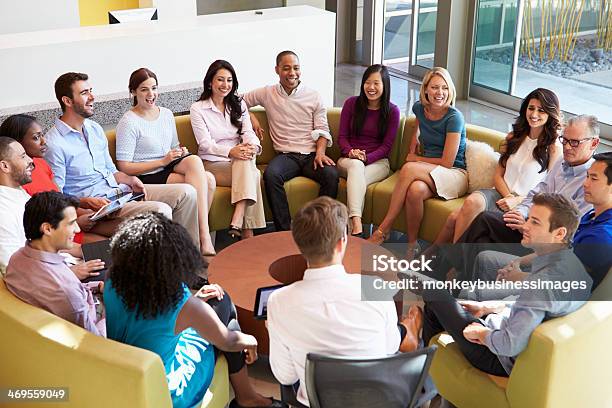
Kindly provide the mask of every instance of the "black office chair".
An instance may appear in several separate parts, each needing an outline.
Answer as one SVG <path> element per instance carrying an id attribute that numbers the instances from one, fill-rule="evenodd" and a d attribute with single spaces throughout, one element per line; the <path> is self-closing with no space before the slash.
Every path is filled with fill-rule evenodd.
<path id="1" fill-rule="evenodd" d="M 431 346 L 411 353 L 401 353 L 380 358 L 366 358 L 332 357 L 309 353 L 306 362 L 306 385 L 310 408 L 343 408 L 347 407 L 358 408 L 362 407 L 366 408 L 411 408 L 420 406 L 434 397 L 438 393 L 430 380 L 429 390 L 422 392 L 436 347 Z"/>

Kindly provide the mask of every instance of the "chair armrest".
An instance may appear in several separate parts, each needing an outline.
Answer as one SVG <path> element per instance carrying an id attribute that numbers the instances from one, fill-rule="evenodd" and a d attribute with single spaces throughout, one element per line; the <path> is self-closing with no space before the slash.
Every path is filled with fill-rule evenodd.
<path id="1" fill-rule="evenodd" d="M 518 357 L 508 383 L 507 396 L 512 407 L 547 407 L 572 406 L 612 406 L 612 394 L 608 393 L 610 377 L 612 379 L 612 354 L 609 349 L 609 340 L 612 336 L 612 302 L 587 302 L 584 306 L 575 312 L 563 317 L 550 320 L 540 325 L 532 335 L 527 348 Z"/>

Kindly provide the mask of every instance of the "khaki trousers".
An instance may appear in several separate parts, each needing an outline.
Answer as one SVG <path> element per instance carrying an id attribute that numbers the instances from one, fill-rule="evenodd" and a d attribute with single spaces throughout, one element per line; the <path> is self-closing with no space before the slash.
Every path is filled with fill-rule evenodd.
<path id="1" fill-rule="evenodd" d="M 181 225 L 187 230 L 197 248 L 200 247 L 196 191 L 191 185 L 185 184 L 146 184 L 145 187 L 147 194 L 147 201 L 135 201 L 127 203 L 123 208 L 116 212 L 116 217 L 127 218 L 131 216 L 149 211 L 159 212 L 168 218 Z"/>
<path id="2" fill-rule="evenodd" d="M 233 205 L 242 200 L 247 200 L 243 225 L 244 229 L 264 228 L 266 225 L 261 188 L 261 175 L 255 164 L 255 159 L 251 160 L 211 161 L 203 161 L 205 169 L 213 174 L 216 180 L 217 186 L 231 187 L 231 204 Z"/>
<path id="3" fill-rule="evenodd" d="M 390 172 L 390 165 L 388 159 L 381 159 L 373 163 L 366 165 L 360 160 L 347 158 L 343 157 L 338 160 L 337 165 L 338 173 L 347 179 L 347 205 L 349 212 L 349 217 L 361 217 L 363 210 L 366 191 L 368 185 L 386 178 Z"/>

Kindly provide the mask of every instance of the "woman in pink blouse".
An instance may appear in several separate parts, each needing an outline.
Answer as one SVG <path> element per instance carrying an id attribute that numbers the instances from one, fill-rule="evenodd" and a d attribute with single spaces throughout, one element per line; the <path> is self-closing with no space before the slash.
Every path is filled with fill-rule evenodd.
<path id="1" fill-rule="evenodd" d="M 193 104 L 190 109 L 191 124 L 199 147 L 198 152 L 204 163 L 205 169 L 215 175 L 217 185 L 231 187 L 231 200 L 234 210 L 228 232 L 234 239 L 252 237 L 254 228 L 262 228 L 266 226 L 260 183 L 260 173 L 255 164 L 255 156 L 261 153 L 261 144 L 253 130 L 246 104 L 237 94 L 238 82 L 234 68 L 228 61 L 218 60 L 210 65 L 203 81 L 204 90 L 198 101 Z"/>

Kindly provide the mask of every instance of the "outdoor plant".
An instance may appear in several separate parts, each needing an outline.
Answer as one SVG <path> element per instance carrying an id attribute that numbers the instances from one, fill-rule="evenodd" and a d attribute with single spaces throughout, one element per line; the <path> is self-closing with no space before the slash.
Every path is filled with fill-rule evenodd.
<path id="1" fill-rule="evenodd" d="M 598 18 L 597 33 L 597 47 L 607 51 L 612 49 L 612 0 L 601 0 L 601 4 L 600 13 Z"/>
<path id="2" fill-rule="evenodd" d="M 524 8 L 521 48 L 521 53 L 533 62 L 538 58 L 540 62 L 549 61 L 557 58 L 561 61 L 571 61 L 576 41 L 576 35 L 578 31 L 583 11 L 587 0 L 527 0 Z M 540 12 L 539 19 L 539 37 L 534 31 L 534 21 L 537 17 L 538 10 Z M 610 25 L 609 18 L 605 24 Z M 601 0 L 609 3 L 611 0 Z"/>

